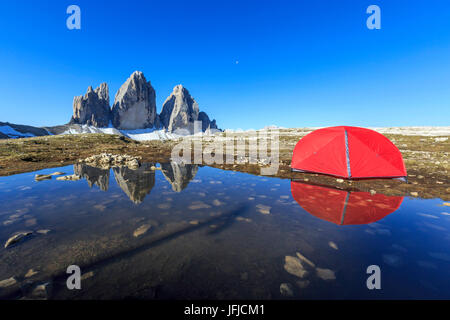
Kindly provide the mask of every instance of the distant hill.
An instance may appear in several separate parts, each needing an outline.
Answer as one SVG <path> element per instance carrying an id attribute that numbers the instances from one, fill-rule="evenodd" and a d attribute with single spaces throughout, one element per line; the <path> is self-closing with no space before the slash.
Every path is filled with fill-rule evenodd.
<path id="1" fill-rule="evenodd" d="M 50 133 L 44 128 L 29 126 L 25 125 L 13 124 L 6 122 L 0 122 L 0 139 L 21 138 L 50 135 Z"/>

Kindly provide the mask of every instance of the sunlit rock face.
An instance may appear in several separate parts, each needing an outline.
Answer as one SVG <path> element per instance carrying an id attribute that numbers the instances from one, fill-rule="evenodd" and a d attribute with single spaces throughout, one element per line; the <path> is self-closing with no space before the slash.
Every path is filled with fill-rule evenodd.
<path id="1" fill-rule="evenodd" d="M 78 96 L 74 98 L 73 105 L 73 115 L 69 123 L 72 124 L 84 124 L 97 127 L 107 127 L 111 117 L 111 112 L 109 102 L 109 91 L 107 83 L 102 83 L 99 87 L 94 90 L 91 86 L 88 88 L 87 93 L 83 96 Z"/>
<path id="2" fill-rule="evenodd" d="M 185 129 L 192 133 L 194 129 L 194 122 L 198 120 L 199 111 L 199 107 L 197 103 L 190 94 L 188 90 L 181 85 L 178 85 L 174 87 L 173 91 L 164 103 L 160 116 L 161 123 L 169 132 L 173 132 L 178 129 Z"/>
<path id="3" fill-rule="evenodd" d="M 161 169 L 163 174 L 166 179 L 172 186 L 173 191 L 180 192 L 186 188 L 191 180 L 193 180 L 198 171 L 198 166 L 189 164 L 182 164 L 174 162 L 170 162 L 172 163 L 161 164 Z"/>
<path id="4" fill-rule="evenodd" d="M 155 172 L 150 168 L 156 164 L 150 163 L 143 163 L 139 168 L 134 170 L 127 167 L 117 167 L 113 168 L 113 170 L 116 182 L 125 193 L 133 202 L 137 204 L 142 203 L 145 198 L 151 191 L 155 184 Z"/>
<path id="5" fill-rule="evenodd" d="M 87 180 L 89 185 L 91 188 L 95 185 L 97 186 L 102 190 L 107 192 L 109 185 L 110 169 L 104 169 L 93 167 L 83 164 L 74 164 L 74 174 L 83 178 Z"/>
<path id="6" fill-rule="evenodd" d="M 118 129 L 130 130 L 137 129 L 151 128 L 157 126 L 156 100 L 156 96 L 155 92 L 149 80 L 148 82 L 141 71 L 134 72 L 120 88 L 115 97 L 115 101 L 112 110 L 112 122 L 114 127 Z"/>

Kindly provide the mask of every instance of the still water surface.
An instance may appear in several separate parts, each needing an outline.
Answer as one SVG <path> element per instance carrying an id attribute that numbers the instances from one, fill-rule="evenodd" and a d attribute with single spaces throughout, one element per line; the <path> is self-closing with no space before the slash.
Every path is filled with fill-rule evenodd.
<path id="1" fill-rule="evenodd" d="M 81 165 L 38 171 L 41 175 L 60 171 L 83 176 L 80 181 L 34 181 L 35 172 L 0 178 L 0 281 L 13 277 L 16 283 L 0 285 L 0 299 L 28 298 L 37 285 L 47 283 L 46 298 L 54 299 L 335 299 L 450 298 L 450 212 L 441 200 L 425 200 L 346 192 L 279 179 L 249 175 L 207 167 L 170 164 L 160 164 L 162 170 L 151 171 L 152 164 L 145 164 L 138 170 L 119 168 L 104 170 Z M 71 291 L 66 288 L 66 270 L 69 265 L 80 265 L 83 274 L 82 289 Z M 377 264 L 381 270 L 381 290 L 367 290 L 367 268 Z M 3 249 L 3 244 L 18 231 L 33 231 L 32 235 L 12 246 Z"/>

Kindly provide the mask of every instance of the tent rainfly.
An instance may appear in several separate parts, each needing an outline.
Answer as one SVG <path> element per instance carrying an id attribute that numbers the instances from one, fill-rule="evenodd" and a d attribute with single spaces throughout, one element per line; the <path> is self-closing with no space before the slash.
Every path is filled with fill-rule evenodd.
<path id="1" fill-rule="evenodd" d="M 294 171 L 317 173 L 325 174 L 350 179 L 379 178 L 399 178 L 406 179 L 407 173 L 401 154 L 397 147 L 387 138 L 378 132 L 368 129 L 356 127 L 343 126 L 319 129 L 308 134 L 299 141 L 294 149 L 291 168 Z"/>

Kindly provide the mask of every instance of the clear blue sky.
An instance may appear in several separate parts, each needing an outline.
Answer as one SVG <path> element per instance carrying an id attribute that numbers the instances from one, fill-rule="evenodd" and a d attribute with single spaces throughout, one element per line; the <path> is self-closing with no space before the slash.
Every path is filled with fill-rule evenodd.
<path id="1" fill-rule="evenodd" d="M 254 0 L 160 1 L 129 0 L 125 1 L 45 0 L 12 1 L 0 0 L 0 121 L 40 126 L 66 123 L 71 117 L 73 96 L 84 94 L 89 84 L 95 87 L 106 81 L 110 86 L 111 101 L 122 83 L 136 70 L 143 71 L 156 90 L 158 112 L 174 86 L 180 83 L 187 87 L 204 111 L 217 120 L 221 128 L 259 128 L 272 124 L 289 127 L 341 125 L 378 126 L 450 125 L 450 0 L 405 0 L 275 1 Z M 71 4 L 80 5 L 82 14 L 82 29 L 71 31 L 66 28 L 66 8 Z M 372 3 L 381 7 L 382 30 L 368 30 L 366 26 L 366 9 Z"/>

